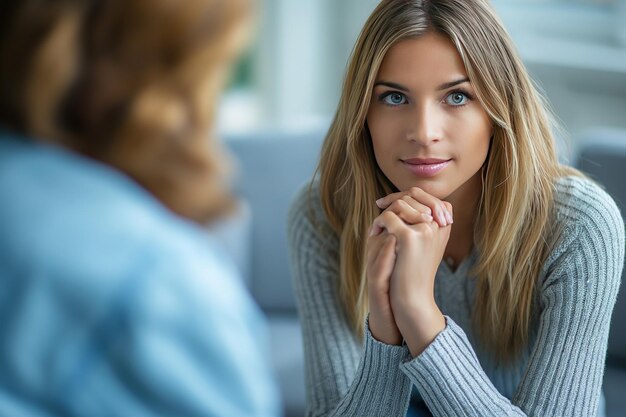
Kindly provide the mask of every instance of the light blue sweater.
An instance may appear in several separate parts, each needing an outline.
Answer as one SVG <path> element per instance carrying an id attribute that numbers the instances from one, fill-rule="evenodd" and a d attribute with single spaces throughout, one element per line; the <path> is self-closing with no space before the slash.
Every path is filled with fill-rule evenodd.
<path id="1" fill-rule="evenodd" d="M 209 416 L 272 417 L 280 414 L 276 386 L 267 363 L 265 324 L 220 247 L 196 226 L 175 216 L 130 179 L 110 168 L 62 150 L 13 138 L 5 134 L 0 139 L 0 415 L 16 417 L 54 416 Z"/>
<path id="2" fill-rule="evenodd" d="M 481 349 L 473 331 L 471 314 L 475 293 L 475 281 L 468 275 L 479 255 L 475 252 L 453 272 L 442 262 L 435 278 L 435 300 L 447 319 L 446 327 L 423 353 L 412 359 L 406 346 L 392 346 L 376 341 L 367 330 L 364 344 L 356 338 L 350 327 L 339 298 L 339 242 L 325 218 L 316 183 L 310 195 L 304 188 L 295 199 L 289 215 L 289 235 L 294 283 L 303 331 L 307 393 L 307 416 L 401 417 L 406 415 L 410 401 L 413 412 L 422 400 L 435 417 L 575 416 L 579 417 L 604 416 L 601 390 L 611 315 L 619 288 L 624 257 L 624 224 L 617 207 L 607 194 L 589 180 L 568 177 L 560 180 L 556 186 L 556 207 L 554 220 L 564 227 L 562 236 L 549 255 L 537 280 L 537 294 L 529 344 L 524 347 L 522 357 L 511 367 L 498 367 L 490 353 Z"/>

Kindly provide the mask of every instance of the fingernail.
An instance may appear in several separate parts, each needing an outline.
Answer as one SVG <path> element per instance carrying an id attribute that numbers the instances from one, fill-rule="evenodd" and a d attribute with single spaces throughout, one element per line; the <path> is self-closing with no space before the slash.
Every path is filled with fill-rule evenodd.
<path id="1" fill-rule="evenodd" d="M 376 205 L 381 208 L 382 208 L 381 206 L 383 202 L 384 198 L 379 198 L 381 199 L 376 200 Z"/>
<path id="2" fill-rule="evenodd" d="M 439 219 L 441 223 L 440 225 L 442 226 L 442 227 L 447 225 L 447 219 L 443 212 L 440 210 L 438 210 L 437 213 Z"/>
<path id="3" fill-rule="evenodd" d="M 429 222 L 433 220 L 433 218 L 430 214 L 424 213 L 422 213 L 422 217 L 427 221 L 429 221 Z"/>
<path id="4" fill-rule="evenodd" d="M 450 212 L 448 211 L 446 211 L 446 217 L 449 224 L 452 224 L 453 222 L 453 218 Z"/>

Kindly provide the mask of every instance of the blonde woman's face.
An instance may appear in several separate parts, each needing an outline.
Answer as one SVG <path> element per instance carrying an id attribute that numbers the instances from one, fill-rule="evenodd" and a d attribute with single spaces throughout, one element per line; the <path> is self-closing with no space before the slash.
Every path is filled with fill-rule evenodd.
<path id="1" fill-rule="evenodd" d="M 456 192 L 463 196 L 463 188 L 474 187 L 480 183 L 480 170 L 486 160 L 492 132 L 492 124 L 487 114 L 477 99 L 460 56 L 453 44 L 447 37 L 433 32 L 429 32 L 415 39 L 403 40 L 392 46 L 385 56 L 376 79 L 367 116 L 367 123 L 371 136 L 376 160 L 381 170 L 398 189 L 403 191 L 415 186 L 440 199 L 447 199 Z"/>

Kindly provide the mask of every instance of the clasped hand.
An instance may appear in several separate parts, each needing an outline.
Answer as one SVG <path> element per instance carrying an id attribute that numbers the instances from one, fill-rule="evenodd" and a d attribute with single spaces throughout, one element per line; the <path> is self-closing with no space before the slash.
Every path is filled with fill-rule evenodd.
<path id="1" fill-rule="evenodd" d="M 445 327 L 445 320 L 434 299 L 434 278 L 447 244 L 453 220 L 451 204 L 436 198 L 415 186 L 407 191 L 391 194 L 375 202 L 383 212 L 373 221 L 367 243 L 367 259 L 366 272 L 369 295 L 369 330 L 376 339 L 388 344 L 401 344 L 404 338 L 413 356 L 419 355 Z"/>

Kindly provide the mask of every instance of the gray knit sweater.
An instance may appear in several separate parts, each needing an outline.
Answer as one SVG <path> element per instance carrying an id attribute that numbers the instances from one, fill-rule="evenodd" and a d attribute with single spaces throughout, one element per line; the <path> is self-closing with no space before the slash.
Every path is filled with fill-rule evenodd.
<path id="1" fill-rule="evenodd" d="M 374 339 L 367 329 L 363 343 L 352 332 L 339 299 L 338 239 L 326 221 L 316 184 L 309 195 L 305 186 L 296 197 L 290 210 L 288 230 L 291 252 L 291 262 L 304 342 L 308 416 L 405 416 L 409 405 L 424 401 L 434 416 L 473 416 L 477 417 L 530 416 L 603 416 L 602 383 L 610 321 L 620 282 L 625 248 L 624 225 L 618 209 L 610 197 L 595 184 L 585 179 L 568 177 L 557 183 L 555 220 L 563 226 L 563 233 L 547 259 L 540 275 L 529 344 L 513 367 L 498 367 L 489 353 L 481 349 L 473 333 L 470 317 L 474 296 L 474 280 L 467 276 L 479 255 L 474 251 L 453 273 L 442 261 L 435 278 L 435 300 L 448 321 L 446 327 L 423 353 L 412 359 L 406 347 L 386 345 Z"/>

